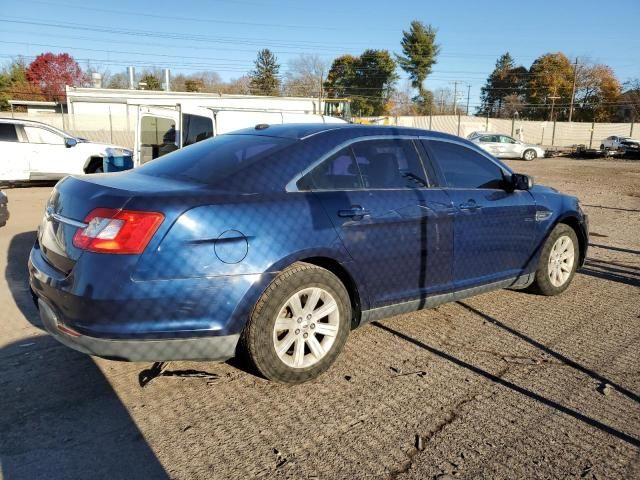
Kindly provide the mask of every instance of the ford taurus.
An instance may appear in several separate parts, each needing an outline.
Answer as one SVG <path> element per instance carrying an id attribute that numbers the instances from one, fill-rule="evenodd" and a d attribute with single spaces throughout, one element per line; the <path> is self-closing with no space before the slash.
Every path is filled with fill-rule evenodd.
<path id="1" fill-rule="evenodd" d="M 472 142 L 454 136 L 422 130 L 375 126 L 309 124 L 301 125 L 261 125 L 201 142 L 128 172 L 64 178 L 52 191 L 29 261 L 30 281 L 46 329 L 63 344 L 88 354 L 128 361 L 223 360 L 242 353 L 268 379 L 295 384 L 316 377 L 330 366 L 342 350 L 350 330 L 368 322 L 502 288 L 529 288 L 545 295 L 558 295 L 568 287 L 578 266 L 584 262 L 588 241 L 587 219 L 576 198 L 533 183 L 529 176 L 518 174 Z"/>

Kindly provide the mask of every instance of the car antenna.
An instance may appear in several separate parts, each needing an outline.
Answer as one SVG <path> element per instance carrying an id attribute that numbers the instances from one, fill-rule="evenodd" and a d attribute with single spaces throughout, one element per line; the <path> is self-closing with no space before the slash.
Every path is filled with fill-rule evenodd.
<path id="1" fill-rule="evenodd" d="M 255 127 L 256 130 L 263 130 L 269 128 L 270 125 L 268 124 L 257 124 Z"/>

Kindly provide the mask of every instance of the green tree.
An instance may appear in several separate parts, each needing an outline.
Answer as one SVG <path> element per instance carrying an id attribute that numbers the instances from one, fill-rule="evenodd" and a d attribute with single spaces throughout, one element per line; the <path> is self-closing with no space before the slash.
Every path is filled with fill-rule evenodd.
<path id="1" fill-rule="evenodd" d="M 529 70 L 527 84 L 527 117 L 534 119 L 552 119 L 564 120 L 568 118 L 569 105 L 571 98 L 573 86 L 574 70 L 573 66 L 567 57 L 561 52 L 544 54 L 536 59 Z"/>
<path id="2" fill-rule="evenodd" d="M 526 80 L 528 73 L 526 68 L 522 66 L 515 66 L 515 62 L 512 56 L 507 52 L 498 58 L 496 65 L 493 71 L 489 76 L 485 84 L 481 89 L 481 105 L 477 113 L 497 117 L 510 116 L 513 112 L 513 106 L 517 104 L 524 104 L 517 101 L 522 99 L 525 89 Z M 508 108 L 504 107 L 508 102 Z"/>
<path id="3" fill-rule="evenodd" d="M 144 73 L 139 83 L 144 83 L 143 88 L 145 90 L 161 90 L 162 85 L 160 80 L 157 76 L 152 73 Z"/>
<path id="4" fill-rule="evenodd" d="M 398 64 L 404 71 L 408 73 L 413 88 L 417 89 L 419 95 L 413 99 L 420 105 L 424 113 L 430 108 L 433 102 L 433 94 L 424 88 L 424 83 L 427 77 L 431 73 L 433 65 L 437 63 L 436 59 L 440 50 L 440 46 L 435 42 L 436 36 L 436 30 L 430 25 L 426 25 L 420 21 L 414 20 L 411 24 L 409 31 L 403 31 L 403 38 L 401 42 L 403 55 L 395 55 Z"/>
<path id="5" fill-rule="evenodd" d="M 27 69 L 27 64 L 20 56 L 0 71 L 0 109 L 8 109 L 9 105 L 8 100 L 14 99 L 31 100 L 46 100 L 39 86 L 28 81 L 26 73 Z"/>
<path id="6" fill-rule="evenodd" d="M 387 50 L 367 50 L 358 57 L 347 55 L 342 56 L 335 59 L 328 74 L 325 84 L 326 95 L 330 98 L 341 98 L 348 97 L 352 99 L 352 110 L 356 115 L 365 116 L 386 114 L 391 107 L 390 100 L 394 90 L 395 83 L 398 78 L 396 71 L 396 63 Z"/>
<path id="7" fill-rule="evenodd" d="M 252 94 L 263 95 L 270 95 L 277 96 L 280 92 L 280 80 L 278 76 L 280 68 L 275 55 L 268 49 L 263 49 L 258 54 L 255 64 L 255 69 L 249 75 L 251 79 L 250 88 Z"/>

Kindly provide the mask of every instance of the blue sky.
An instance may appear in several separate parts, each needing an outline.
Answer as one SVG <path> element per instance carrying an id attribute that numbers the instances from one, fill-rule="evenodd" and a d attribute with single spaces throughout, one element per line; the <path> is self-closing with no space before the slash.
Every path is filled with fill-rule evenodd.
<path id="1" fill-rule="evenodd" d="M 508 50 L 526 68 L 540 54 L 551 51 L 561 51 L 572 57 L 578 56 L 611 66 L 621 81 L 640 77 L 640 0 L 618 0 L 609 6 L 600 1 L 561 1 L 539 0 L 535 2 L 505 1 L 466 2 L 458 0 L 438 1 L 325 0 L 321 2 L 297 0 L 261 1 L 257 0 L 137 1 L 113 0 L 109 2 L 88 0 L 34 1 L 4 2 L 0 15 L 0 62 L 7 62 L 15 55 L 33 56 L 44 51 L 69 52 L 85 67 L 88 60 L 116 74 L 132 63 L 139 69 L 154 66 L 169 66 L 173 72 L 216 71 L 226 80 L 248 72 L 259 48 L 267 47 L 275 51 L 286 71 L 287 60 L 300 54 L 318 54 L 328 61 L 343 53 L 358 54 L 369 47 L 399 52 L 402 32 L 414 18 L 437 27 L 441 54 L 426 87 L 431 89 L 453 87 L 454 80 L 471 86 L 471 104 L 477 103 L 480 89 L 499 55 Z"/>

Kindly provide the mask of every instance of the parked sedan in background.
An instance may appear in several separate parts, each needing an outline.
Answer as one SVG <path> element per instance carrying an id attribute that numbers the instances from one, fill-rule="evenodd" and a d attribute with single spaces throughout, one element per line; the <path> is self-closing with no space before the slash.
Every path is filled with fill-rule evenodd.
<path id="1" fill-rule="evenodd" d="M 527 144 L 506 135 L 486 132 L 483 133 L 475 132 L 469 136 L 469 140 L 477 144 L 482 148 L 493 155 L 498 158 L 513 159 L 522 159 L 530 161 L 536 158 L 545 156 L 545 151 L 542 147 L 535 145 Z"/>
<path id="2" fill-rule="evenodd" d="M 8 198 L 4 192 L 0 190 L 0 227 L 5 226 L 10 216 L 8 208 Z"/>
<path id="3" fill-rule="evenodd" d="M 343 348 L 350 330 L 373 320 L 433 306 L 497 288 L 534 288 L 546 296 L 563 293 L 585 258 L 588 242 L 588 222 L 576 198 L 533 183 L 530 177 L 516 173 L 471 142 L 446 134 L 414 129 L 343 124 L 268 125 L 263 125 L 199 142 L 131 171 L 112 174 L 66 177 L 52 192 L 29 260 L 30 280 L 45 327 L 60 342 L 85 353 L 123 360 L 150 361 L 186 359 L 223 360 L 242 352 L 269 379 L 294 384 L 310 379 L 328 369 Z"/>
<path id="4" fill-rule="evenodd" d="M 610 150 L 623 150 L 633 152 L 640 152 L 640 140 L 636 139 L 626 136 L 610 136 L 602 140 L 600 147 L 601 150 L 609 149 Z"/>
<path id="5" fill-rule="evenodd" d="M 44 123 L 20 119 L 0 118 L 0 181 L 56 180 L 71 174 L 98 173 L 103 171 L 103 162 L 106 157 L 131 157 L 132 152 L 125 148 L 107 144 L 94 143 L 74 136 Z"/>

